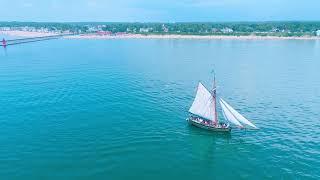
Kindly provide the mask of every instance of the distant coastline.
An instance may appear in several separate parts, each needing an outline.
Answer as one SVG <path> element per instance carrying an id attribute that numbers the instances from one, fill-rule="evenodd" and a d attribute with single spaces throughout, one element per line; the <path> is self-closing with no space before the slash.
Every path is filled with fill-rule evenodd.
<path id="1" fill-rule="evenodd" d="M 236 39 L 243 40 L 320 40 L 320 37 L 316 36 L 292 36 L 288 37 L 280 36 L 269 36 L 247 35 L 236 36 L 232 35 L 188 35 L 170 34 L 166 34 L 162 35 L 158 34 L 132 34 L 128 33 L 117 35 L 102 35 L 95 33 L 88 34 L 77 35 L 67 36 L 63 37 L 66 39 L 91 39 L 95 40 L 112 39 L 219 39 L 224 40 L 222 39 L 238 40 Z M 8 31 L 0 31 L 0 35 L 4 35 L 16 37 L 31 37 L 46 36 L 59 35 L 62 33 L 42 32 L 33 32 L 27 31 L 12 30 Z"/>
<path id="2" fill-rule="evenodd" d="M 18 37 L 28 37 L 72 34 L 72 36 L 64 38 L 83 39 L 153 39 L 282 39 L 311 40 L 320 39 L 320 21 L 276 21 L 274 22 L 175 22 L 171 23 L 149 22 L 144 23 L 142 22 L 64 22 L 0 22 L 0 33 Z M 73 35 L 78 33 L 78 36 Z"/>
<path id="3" fill-rule="evenodd" d="M 208 39 L 235 40 L 320 40 L 320 37 L 311 36 L 291 37 L 266 36 L 257 36 L 253 35 L 243 36 L 221 35 L 180 35 L 176 34 L 162 35 L 157 35 L 151 34 L 147 35 L 141 34 L 125 34 L 127 35 L 111 36 L 90 35 L 85 35 L 67 36 L 64 38 L 69 39 L 120 39 Z"/>

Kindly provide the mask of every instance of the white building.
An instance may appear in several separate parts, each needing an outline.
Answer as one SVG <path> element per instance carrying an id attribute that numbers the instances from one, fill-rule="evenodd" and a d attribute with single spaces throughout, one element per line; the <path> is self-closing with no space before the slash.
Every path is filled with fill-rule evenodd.
<path id="1" fill-rule="evenodd" d="M 212 32 L 214 33 L 219 32 L 219 29 L 215 28 L 212 28 L 211 31 Z"/>
<path id="2" fill-rule="evenodd" d="M 169 30 L 164 24 L 162 24 L 162 28 L 163 32 L 167 33 Z"/>
<path id="3" fill-rule="evenodd" d="M 230 28 L 224 28 L 220 30 L 222 31 L 220 32 L 227 33 L 232 33 L 234 31 Z"/>
<path id="4" fill-rule="evenodd" d="M 3 31 L 10 31 L 12 29 L 9 27 L 1 27 L 0 30 Z"/>
<path id="5" fill-rule="evenodd" d="M 139 32 L 143 33 L 147 33 L 153 30 L 152 28 L 140 28 Z"/>
<path id="6" fill-rule="evenodd" d="M 88 27 L 88 30 L 86 31 L 91 32 L 95 32 L 99 30 L 95 27 Z"/>
<path id="7" fill-rule="evenodd" d="M 320 30 L 317 30 L 316 33 L 317 36 L 320 36 Z"/>

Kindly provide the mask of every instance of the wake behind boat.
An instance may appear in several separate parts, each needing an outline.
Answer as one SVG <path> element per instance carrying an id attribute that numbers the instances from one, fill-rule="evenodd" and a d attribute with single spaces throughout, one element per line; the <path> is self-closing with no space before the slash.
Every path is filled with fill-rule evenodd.
<path id="1" fill-rule="evenodd" d="M 216 83 L 214 77 L 214 84 L 213 88 L 211 92 L 200 82 L 199 82 L 197 90 L 196 96 L 189 110 L 190 116 L 187 120 L 190 124 L 200 128 L 212 131 L 223 132 L 231 132 L 231 127 L 229 121 L 237 127 L 242 129 L 250 127 L 254 129 L 258 129 L 256 126 L 234 109 L 228 103 L 222 99 L 219 100 L 222 110 L 226 122 L 219 122 L 217 113 L 217 105 L 216 98 L 217 100 L 216 91 Z"/>

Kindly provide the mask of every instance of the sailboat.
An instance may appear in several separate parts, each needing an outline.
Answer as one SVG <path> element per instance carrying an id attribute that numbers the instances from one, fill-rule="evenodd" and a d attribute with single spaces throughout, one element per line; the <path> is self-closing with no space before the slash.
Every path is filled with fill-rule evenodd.
<path id="1" fill-rule="evenodd" d="M 212 90 L 210 91 L 200 82 L 199 82 L 196 95 L 192 105 L 189 110 L 190 116 L 186 119 L 190 124 L 195 126 L 201 128 L 212 131 L 223 132 L 231 132 L 231 127 L 230 123 L 241 129 L 247 129 L 249 128 L 254 129 L 258 129 L 257 127 L 227 103 L 226 101 L 221 98 L 219 100 L 221 107 L 223 115 L 226 121 L 221 123 L 218 119 L 217 104 L 216 86 L 215 77 L 214 78 L 214 85 Z"/>

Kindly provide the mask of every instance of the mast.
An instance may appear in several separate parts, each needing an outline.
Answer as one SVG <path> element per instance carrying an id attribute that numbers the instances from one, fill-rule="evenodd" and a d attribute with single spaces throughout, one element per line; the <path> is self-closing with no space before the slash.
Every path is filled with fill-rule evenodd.
<path id="1" fill-rule="evenodd" d="M 215 122 L 214 120 L 214 124 L 217 124 L 218 122 L 217 110 L 216 95 L 216 82 L 215 73 L 213 69 L 214 79 L 213 86 L 213 90 L 214 104 L 215 117 L 214 118 Z"/>

